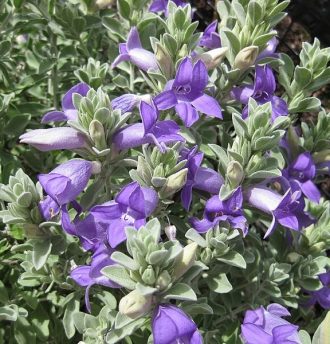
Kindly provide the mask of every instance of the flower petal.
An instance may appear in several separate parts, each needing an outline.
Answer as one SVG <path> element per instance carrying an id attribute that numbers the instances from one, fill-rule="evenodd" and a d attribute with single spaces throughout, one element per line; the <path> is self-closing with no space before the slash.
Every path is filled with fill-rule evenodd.
<path id="1" fill-rule="evenodd" d="M 188 127 L 189 127 L 195 123 L 199 118 L 198 114 L 194 107 L 189 103 L 185 102 L 181 102 L 175 106 L 175 108 L 179 116 L 182 120 L 187 128 Z"/>
<path id="2" fill-rule="evenodd" d="M 205 94 L 202 95 L 202 96 L 192 101 L 192 105 L 199 111 L 207 115 L 215 117 L 222 119 L 223 118 L 221 108 L 218 102 L 213 98 Z"/>

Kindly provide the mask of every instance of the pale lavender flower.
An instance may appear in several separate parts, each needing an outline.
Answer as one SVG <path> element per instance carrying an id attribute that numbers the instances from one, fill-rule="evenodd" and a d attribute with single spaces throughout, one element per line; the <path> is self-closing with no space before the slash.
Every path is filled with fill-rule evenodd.
<path id="1" fill-rule="evenodd" d="M 129 61 L 136 65 L 136 66 L 144 71 L 148 71 L 150 69 L 157 70 L 158 68 L 157 61 L 155 55 L 149 51 L 143 48 L 140 40 L 138 31 L 137 31 L 136 27 L 132 27 L 130 31 L 127 39 L 127 43 L 123 43 L 119 44 L 119 50 L 120 54 L 115 60 L 112 64 L 112 68 L 114 68 L 120 63 L 124 61 Z"/>
<path id="2" fill-rule="evenodd" d="M 203 153 L 197 151 L 197 146 L 190 150 L 185 147 L 180 153 L 182 159 L 187 161 L 186 167 L 188 168 L 187 181 L 181 192 L 181 200 L 184 207 L 188 212 L 190 207 L 192 199 L 192 190 L 193 188 L 213 194 L 218 194 L 221 186 L 223 184 L 223 180 L 219 173 L 209 168 L 202 167 L 200 166 L 202 162 L 203 158 Z"/>
<path id="3" fill-rule="evenodd" d="M 179 116 L 187 127 L 189 127 L 195 123 L 199 118 L 198 111 L 210 116 L 222 119 L 222 113 L 221 108 L 216 99 L 204 93 L 204 91 L 208 83 L 208 74 L 205 64 L 200 60 L 193 65 L 192 61 L 188 56 L 179 65 L 175 79 L 168 82 L 163 92 L 155 97 L 154 101 L 158 109 L 163 110 L 169 109 L 174 107 Z"/>
<path id="4" fill-rule="evenodd" d="M 140 101 L 144 101 L 150 104 L 152 100 L 150 95 L 141 95 L 129 94 L 125 94 L 123 95 L 118 97 L 112 100 L 111 104 L 113 109 L 116 110 L 120 110 L 122 114 L 129 112 L 130 112 L 142 102 Z"/>
<path id="5" fill-rule="evenodd" d="M 152 326 L 153 340 L 154 344 L 172 344 L 176 343 L 195 344 L 202 344 L 203 342 L 202 338 L 197 328 L 197 326 L 192 319 L 179 308 L 173 305 L 169 304 L 159 304 L 154 313 L 152 319 Z"/>
<path id="6" fill-rule="evenodd" d="M 174 121 L 170 120 L 158 121 L 158 113 L 154 106 L 141 101 L 140 108 L 140 112 L 142 123 L 137 123 L 126 126 L 115 133 L 113 137 L 113 143 L 118 150 L 122 150 L 137 147 L 147 143 L 155 144 L 163 153 L 166 149 L 165 143 L 184 141 L 183 137 L 178 134 L 180 128 Z"/>
<path id="7" fill-rule="evenodd" d="M 287 169 L 283 170 L 282 174 L 286 178 L 292 183 L 294 182 L 298 184 L 301 190 L 305 196 L 314 202 L 319 203 L 321 195 L 316 185 L 314 184 L 313 179 L 316 173 L 316 168 L 312 157 L 309 152 L 304 152 L 297 157 L 288 167 Z"/>
<path id="8" fill-rule="evenodd" d="M 241 327 L 244 344 L 255 344 L 259 343 L 266 344 L 301 344 L 298 334 L 298 326 L 292 325 L 281 317 L 290 316 L 290 314 L 286 308 L 278 304 L 269 304 L 266 310 L 263 306 L 254 310 L 249 310 L 245 313 L 245 317 Z"/>
<path id="9" fill-rule="evenodd" d="M 85 302 L 87 310 L 91 313 L 91 307 L 89 297 L 90 288 L 94 285 L 100 285 L 112 288 L 120 288 L 121 286 L 116 283 L 111 281 L 105 276 L 101 274 L 101 270 L 105 267 L 115 264 L 110 257 L 114 251 L 110 248 L 103 244 L 99 244 L 97 248 L 92 256 L 92 260 L 90 265 L 85 265 L 79 266 L 72 270 L 70 274 L 71 278 L 79 285 L 86 288 L 85 297 Z"/>
<path id="10" fill-rule="evenodd" d="M 277 58 L 280 56 L 276 53 L 276 49 L 279 43 L 278 39 L 275 37 L 274 37 L 270 40 L 269 40 L 267 44 L 265 49 L 259 54 L 256 61 L 258 61 L 262 59 L 270 57 Z"/>
<path id="11" fill-rule="evenodd" d="M 204 31 L 199 43 L 200 46 L 210 49 L 215 49 L 221 47 L 221 42 L 219 34 L 216 31 L 218 25 L 218 21 L 216 20 L 212 22 L 212 23 L 208 25 Z"/>
<path id="12" fill-rule="evenodd" d="M 243 111 L 243 118 L 246 118 L 248 114 L 248 103 L 250 97 L 254 99 L 257 103 L 261 105 L 271 101 L 272 109 L 272 120 L 280 116 L 284 116 L 288 115 L 288 107 L 285 101 L 281 98 L 274 95 L 275 94 L 276 86 L 275 77 L 272 70 L 269 66 L 265 65 L 263 66 L 257 66 L 255 73 L 255 80 L 254 84 L 250 84 L 242 87 L 234 87 L 232 92 L 232 96 L 241 103 L 246 105 Z"/>
<path id="13" fill-rule="evenodd" d="M 149 8 L 149 11 L 154 12 L 164 12 L 166 17 L 167 15 L 168 17 L 168 4 L 169 0 L 153 0 Z M 187 5 L 187 2 L 180 0 L 173 0 L 171 1 L 175 3 L 175 5 L 183 7 Z"/>
<path id="14" fill-rule="evenodd" d="M 250 205 L 272 216 L 272 221 L 265 235 L 265 238 L 269 236 L 274 231 L 278 224 L 296 231 L 298 231 L 312 223 L 312 219 L 304 212 L 305 202 L 300 189 L 296 187 L 287 189 L 284 195 L 282 195 L 264 186 L 255 186 L 246 191 L 246 198 Z"/>
<path id="15" fill-rule="evenodd" d="M 330 310 L 330 271 L 328 271 L 328 272 L 320 274 L 318 276 L 323 286 L 321 289 L 311 292 L 309 292 L 311 296 L 309 300 L 306 305 L 311 306 L 317 303 L 324 309 Z"/>
<path id="16" fill-rule="evenodd" d="M 217 225 L 222 221 L 227 221 L 234 228 L 242 230 L 243 234 L 246 235 L 248 226 L 246 219 L 243 214 L 242 208 L 243 198 L 241 189 L 239 186 L 227 200 L 221 201 L 218 195 L 212 196 L 206 203 L 203 218 L 201 221 L 196 218 L 192 218 L 190 221 L 193 227 L 200 233 L 204 233 L 213 228 Z"/>
<path id="17" fill-rule="evenodd" d="M 74 159 L 63 163 L 47 174 L 41 174 L 37 177 L 40 183 L 47 194 L 60 205 L 66 204 L 74 200 L 85 188 L 92 174 L 99 172 L 100 167 L 98 163 L 88 161 L 81 159 Z"/>
<path id="18" fill-rule="evenodd" d="M 20 143 L 25 143 L 30 145 L 41 151 L 47 151 L 65 149 L 74 149 L 83 148 L 87 146 L 88 140 L 86 136 L 80 132 L 70 127 L 55 127 L 57 128 L 42 129 L 38 129 L 30 131 L 20 136 Z"/>
<path id="19" fill-rule="evenodd" d="M 130 226 L 138 229 L 146 223 L 146 218 L 150 216 L 158 205 L 158 197 L 156 192 L 152 188 L 141 187 L 138 183 L 134 182 L 125 186 L 119 193 L 114 200 L 91 208 L 89 215 L 77 224 L 77 233 L 92 246 L 99 241 L 107 241 L 113 249 L 122 242 L 126 240 L 125 227 Z"/>
<path id="20" fill-rule="evenodd" d="M 86 83 L 79 83 L 71 88 L 64 96 L 62 100 L 62 111 L 55 110 L 47 113 L 42 117 L 41 123 L 46 123 L 54 121 L 54 122 L 71 120 L 76 121 L 78 118 L 78 110 L 74 107 L 72 97 L 74 93 L 80 94 L 82 96 L 86 96 L 90 88 Z"/>

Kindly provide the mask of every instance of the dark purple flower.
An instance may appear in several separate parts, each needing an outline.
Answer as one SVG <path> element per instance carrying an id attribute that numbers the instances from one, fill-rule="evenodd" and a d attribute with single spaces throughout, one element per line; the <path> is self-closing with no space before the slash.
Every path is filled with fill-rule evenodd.
<path id="1" fill-rule="evenodd" d="M 166 17 L 167 15 L 168 17 L 168 8 L 167 8 L 169 0 L 153 0 L 153 1 L 149 8 L 149 11 L 154 12 L 164 12 Z M 178 6 L 184 7 L 188 4 L 184 1 L 180 0 L 171 0 Z"/>
<path id="2" fill-rule="evenodd" d="M 298 335 L 298 327 L 281 318 L 286 316 L 290 316 L 290 314 L 285 307 L 275 303 L 269 305 L 266 310 L 263 306 L 254 310 L 249 310 L 245 313 L 245 317 L 241 327 L 244 344 L 255 344 L 259 343 L 266 344 L 300 344 L 301 342 Z"/>
<path id="3" fill-rule="evenodd" d="M 255 80 L 254 84 L 250 84 L 243 87 L 235 87 L 232 92 L 233 97 L 237 100 L 243 104 L 247 105 L 250 97 L 254 99 L 259 105 L 264 104 L 271 101 L 272 109 L 272 120 L 280 116 L 284 116 L 288 115 L 288 107 L 285 101 L 281 98 L 274 95 L 276 88 L 276 84 L 274 75 L 272 70 L 269 66 L 265 65 L 263 66 L 257 66 L 255 74 Z M 243 117 L 246 118 L 248 114 L 248 105 L 243 110 Z"/>
<path id="4" fill-rule="evenodd" d="M 322 308 L 326 309 L 330 309 L 330 271 L 328 271 L 328 272 L 320 274 L 319 273 L 319 278 L 323 286 L 321 289 L 311 292 L 309 292 L 311 296 L 311 297 L 306 305 L 311 306 L 315 304 L 315 303 L 319 303 Z"/>
<path id="5" fill-rule="evenodd" d="M 101 273 L 101 271 L 104 267 L 115 264 L 110 257 L 114 251 L 110 248 L 103 244 L 99 244 L 97 248 L 92 256 L 92 260 L 90 265 L 85 265 L 79 266 L 72 270 L 70 275 L 73 280 L 79 285 L 86 288 L 85 296 L 85 300 L 86 306 L 89 312 L 91 312 L 91 308 L 89 298 L 89 292 L 91 287 L 96 284 L 112 288 L 120 288 L 121 286 L 113 282 Z"/>
<path id="6" fill-rule="evenodd" d="M 88 140 L 86 136 L 80 132 L 70 127 L 55 127 L 57 128 L 42 129 L 38 129 L 30 131 L 20 136 L 20 143 L 25 143 L 30 145 L 41 151 L 47 151 L 65 149 L 72 149 L 83 148 L 88 145 Z"/>
<path id="7" fill-rule="evenodd" d="M 275 52 L 279 42 L 277 38 L 275 37 L 272 38 L 272 39 L 268 41 L 266 48 L 259 54 L 256 61 L 258 61 L 264 58 L 272 57 L 274 58 L 278 58 L 279 55 L 276 53 Z"/>
<path id="8" fill-rule="evenodd" d="M 129 112 L 130 112 L 143 101 L 150 103 L 151 101 L 151 96 L 147 94 L 142 96 L 137 95 L 133 94 L 125 94 L 112 100 L 111 104 L 113 109 L 116 110 L 120 110 L 122 114 Z"/>
<path id="9" fill-rule="evenodd" d="M 160 304 L 154 312 L 152 320 L 152 326 L 153 340 L 154 344 L 172 344 L 176 343 L 193 344 L 202 344 L 203 342 L 202 338 L 198 330 L 196 325 L 192 319 L 179 308 L 173 305 L 167 304 Z"/>
<path id="10" fill-rule="evenodd" d="M 221 201 L 218 195 L 211 197 L 206 203 L 204 213 L 204 217 L 201 221 L 195 218 L 190 219 L 192 225 L 198 232 L 203 233 L 213 228 L 222 221 L 228 221 L 233 228 L 241 229 L 244 235 L 247 233 L 247 223 L 246 219 L 243 214 L 242 210 L 242 206 L 243 200 L 241 188 L 239 186 L 234 192 L 227 200 Z"/>
<path id="11" fill-rule="evenodd" d="M 54 217 L 59 214 L 60 210 L 60 206 L 59 205 L 54 199 L 49 196 L 46 196 L 41 202 L 40 200 L 38 207 L 41 214 L 46 221 L 48 221 Z"/>
<path id="12" fill-rule="evenodd" d="M 288 179 L 291 183 L 294 182 L 298 184 L 301 190 L 305 196 L 314 202 L 319 203 L 321 195 L 316 185 L 314 184 L 313 179 L 316 173 L 316 168 L 312 157 L 309 152 L 305 152 L 300 154 L 293 163 L 291 163 L 287 169 L 283 170 L 283 176 Z"/>
<path id="13" fill-rule="evenodd" d="M 218 24 L 218 23 L 217 19 L 207 26 L 207 27 L 204 31 L 200 41 L 198 45 L 205 47 L 209 49 L 215 49 L 221 47 L 221 42 L 219 34 L 216 32 Z"/>
<path id="14" fill-rule="evenodd" d="M 197 146 L 190 150 L 185 148 L 180 152 L 181 158 L 188 161 L 185 167 L 188 167 L 187 181 L 181 192 L 181 200 L 184 207 L 188 212 L 192 199 L 192 189 L 194 188 L 199 190 L 208 192 L 212 194 L 218 194 L 221 186 L 223 184 L 223 180 L 219 173 L 209 168 L 200 167 L 203 159 L 203 153 L 197 151 Z"/>
<path id="15" fill-rule="evenodd" d="M 77 120 L 78 110 L 74 107 L 72 97 L 74 93 L 78 93 L 82 96 L 86 96 L 90 88 L 86 83 L 79 83 L 71 88 L 64 96 L 62 100 L 62 111 L 57 111 L 57 110 L 46 113 L 43 117 L 40 123 L 47 123 L 52 121 L 56 122 L 60 121 Z"/>
<path id="16" fill-rule="evenodd" d="M 154 101 L 158 109 L 165 110 L 174 107 L 176 111 L 184 123 L 186 127 L 189 127 L 199 119 L 198 111 L 207 115 L 222 119 L 222 112 L 219 103 L 212 97 L 204 93 L 206 87 L 208 82 L 208 74 L 205 64 L 200 60 L 193 64 L 189 56 L 180 63 L 175 79 L 168 82 L 163 92 L 155 97 Z"/>
<path id="17" fill-rule="evenodd" d="M 155 55 L 149 51 L 143 48 L 142 47 L 138 32 L 136 27 L 132 27 L 130 31 L 127 39 L 127 43 L 123 43 L 119 44 L 119 50 L 120 54 L 119 55 L 112 64 L 112 68 L 114 68 L 120 63 L 124 61 L 129 61 L 136 65 L 136 66 L 144 71 L 148 71 L 150 69 L 157 70 L 158 68 L 157 61 Z"/>
<path id="18" fill-rule="evenodd" d="M 272 234 L 278 224 L 280 224 L 285 227 L 298 231 L 312 223 L 312 219 L 304 213 L 305 201 L 298 187 L 287 189 L 284 195 L 282 195 L 264 186 L 256 186 L 247 190 L 246 197 L 250 205 L 272 216 L 272 221 L 265 235 L 265 238 Z"/>
<path id="19" fill-rule="evenodd" d="M 184 141 L 183 137 L 178 134 L 180 128 L 175 122 L 170 120 L 158 121 L 158 113 L 154 106 L 141 101 L 140 108 L 140 114 L 142 119 L 142 123 L 137 123 L 126 126 L 115 133 L 113 137 L 113 142 L 118 150 L 122 150 L 137 147 L 147 143 L 155 144 L 161 151 L 165 151 L 166 147 L 165 144 L 173 142 Z"/>
<path id="20" fill-rule="evenodd" d="M 98 174 L 100 167 L 98 163 L 88 161 L 80 159 L 73 159 L 56 167 L 54 170 L 47 174 L 41 174 L 37 177 L 40 183 L 47 194 L 60 205 L 66 204 L 74 200 L 85 188 L 93 172 Z"/>
<path id="21" fill-rule="evenodd" d="M 130 226 L 138 229 L 146 223 L 146 218 L 150 216 L 158 205 L 158 194 L 152 189 L 140 186 L 136 181 L 125 186 L 116 197 L 114 201 L 107 202 L 101 205 L 94 206 L 90 211 L 89 215 L 83 220 L 78 223 L 77 228 L 78 235 L 91 244 L 91 248 L 97 242 L 107 240 L 113 249 L 126 239 L 125 227 Z"/>

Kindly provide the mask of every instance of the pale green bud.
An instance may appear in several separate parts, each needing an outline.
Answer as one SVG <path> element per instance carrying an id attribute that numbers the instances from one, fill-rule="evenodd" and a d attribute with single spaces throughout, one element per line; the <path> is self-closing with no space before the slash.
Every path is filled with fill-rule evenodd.
<path id="1" fill-rule="evenodd" d="M 155 283 L 156 279 L 155 273 L 152 267 L 152 266 L 149 265 L 145 270 L 142 275 L 142 280 L 148 285 L 153 285 Z"/>
<path id="2" fill-rule="evenodd" d="M 206 248 L 204 248 L 206 249 L 202 251 L 201 255 L 201 259 L 203 263 L 208 264 L 211 262 L 213 254 L 212 255 L 212 250 L 208 247 Z"/>
<path id="3" fill-rule="evenodd" d="M 196 251 L 198 246 L 197 243 L 193 242 L 184 247 L 182 251 L 179 256 L 175 259 L 175 263 L 172 275 L 173 280 L 175 280 L 181 277 L 184 273 L 188 271 L 195 261 L 195 257 Z"/>
<path id="4" fill-rule="evenodd" d="M 102 166 L 100 162 L 98 161 L 93 161 L 92 164 L 92 174 L 99 174 L 101 171 Z"/>
<path id="5" fill-rule="evenodd" d="M 201 54 L 194 59 L 195 61 L 199 60 L 203 61 L 208 70 L 210 70 L 216 68 L 223 60 L 228 50 L 227 46 L 222 48 L 217 48 Z"/>
<path id="6" fill-rule="evenodd" d="M 137 290 L 134 290 L 120 300 L 119 305 L 119 312 L 133 319 L 137 318 L 145 314 L 151 310 L 152 306 L 152 299 L 153 299 L 152 295 L 144 295 L 140 294 Z"/>
<path id="7" fill-rule="evenodd" d="M 158 277 L 156 281 L 156 285 L 155 286 L 160 290 L 164 290 L 168 287 L 171 282 L 171 277 L 167 270 L 164 270 Z"/>
<path id="8" fill-rule="evenodd" d="M 91 138 L 95 144 L 95 147 L 101 150 L 106 148 L 106 142 L 104 128 L 102 124 L 97 120 L 92 120 L 89 126 L 89 133 Z"/>
<path id="9" fill-rule="evenodd" d="M 186 183 L 187 176 L 188 170 L 189 169 L 185 168 L 173 174 L 167 178 L 167 181 L 163 188 L 161 189 L 160 194 L 161 198 L 165 199 L 170 197 L 181 189 Z"/>
<path id="10" fill-rule="evenodd" d="M 236 188 L 242 181 L 244 177 L 244 172 L 242 167 L 240 163 L 236 161 L 232 161 L 228 164 L 226 172 L 226 176 L 228 180 L 230 185 L 234 188 Z"/>
<path id="11" fill-rule="evenodd" d="M 245 70 L 252 66 L 254 64 L 259 53 L 259 48 L 256 46 L 248 46 L 250 47 L 243 48 L 237 55 L 234 62 L 234 68 L 237 68 L 241 70 Z"/>
<path id="12" fill-rule="evenodd" d="M 170 79 L 173 77 L 175 69 L 174 66 L 172 59 L 170 55 L 166 49 L 160 43 L 156 43 L 155 54 L 158 64 L 165 77 L 168 79 Z"/>
<path id="13" fill-rule="evenodd" d="M 96 5 L 98 9 L 102 9 L 112 6 L 114 3 L 115 5 L 116 0 L 96 0 L 95 5 Z"/>
<path id="14" fill-rule="evenodd" d="M 326 149 L 328 150 L 323 150 L 319 152 L 315 152 L 312 156 L 315 163 L 319 163 L 323 162 L 330 161 L 330 149 Z"/>

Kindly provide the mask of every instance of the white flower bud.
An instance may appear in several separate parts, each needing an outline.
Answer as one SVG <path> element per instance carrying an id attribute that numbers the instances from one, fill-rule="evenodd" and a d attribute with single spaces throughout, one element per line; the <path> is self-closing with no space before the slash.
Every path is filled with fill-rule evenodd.
<path id="1" fill-rule="evenodd" d="M 198 247 L 197 243 L 193 242 L 184 247 L 180 255 L 176 258 L 174 268 L 172 275 L 173 280 L 175 280 L 181 277 L 184 273 L 188 271 L 195 261 L 195 256 L 197 248 Z"/>
<path id="2" fill-rule="evenodd" d="M 168 239 L 172 241 L 176 239 L 176 227 L 173 225 L 169 225 L 171 226 L 166 226 L 165 229 L 165 234 L 167 235 Z"/>
<path id="3" fill-rule="evenodd" d="M 248 46 L 250 47 L 243 48 L 237 55 L 234 62 L 234 68 L 237 68 L 241 70 L 245 70 L 252 66 L 254 64 L 259 53 L 259 48 L 256 46 Z"/>
<path id="4" fill-rule="evenodd" d="M 228 180 L 231 186 L 235 188 L 241 183 L 244 177 L 244 172 L 242 167 L 240 163 L 236 161 L 231 161 L 228 165 L 227 167 L 226 174 Z"/>
<path id="5" fill-rule="evenodd" d="M 152 304 L 152 300 L 153 296 L 151 295 L 144 295 L 140 294 L 137 290 L 134 290 L 120 300 L 119 305 L 119 312 L 133 319 L 137 318 L 145 314 L 151 310 Z"/>
<path id="6" fill-rule="evenodd" d="M 227 46 L 222 48 L 217 48 L 201 54 L 194 58 L 194 61 L 200 60 L 203 61 L 208 70 L 210 70 L 216 68 L 223 60 L 228 50 Z"/>

